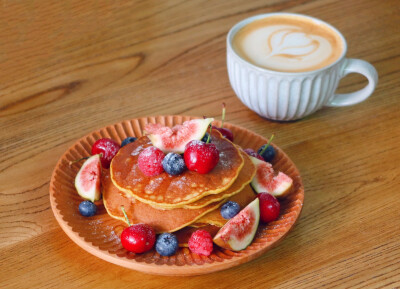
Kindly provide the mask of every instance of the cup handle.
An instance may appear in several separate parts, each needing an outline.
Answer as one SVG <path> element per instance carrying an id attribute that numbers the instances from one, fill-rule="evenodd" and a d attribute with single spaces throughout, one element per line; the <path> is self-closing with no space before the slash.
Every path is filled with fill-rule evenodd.
<path id="1" fill-rule="evenodd" d="M 363 60 L 357 59 L 346 59 L 342 69 L 341 78 L 342 78 L 351 73 L 358 73 L 364 75 L 368 80 L 368 84 L 363 88 L 355 92 L 343 94 L 335 94 L 333 98 L 325 106 L 333 107 L 348 106 L 356 104 L 361 102 L 367 99 L 374 91 L 378 81 L 378 75 L 376 69 L 369 63 Z"/>

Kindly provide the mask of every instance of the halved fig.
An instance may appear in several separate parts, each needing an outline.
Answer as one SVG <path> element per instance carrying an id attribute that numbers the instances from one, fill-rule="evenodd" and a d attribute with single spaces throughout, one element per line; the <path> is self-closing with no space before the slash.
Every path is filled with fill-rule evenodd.
<path id="1" fill-rule="evenodd" d="M 293 186 L 293 180 L 288 176 L 282 172 L 279 172 L 276 176 L 272 166 L 270 163 L 260 160 L 254 157 L 250 156 L 250 158 L 256 167 L 256 174 L 252 180 L 251 185 L 257 193 L 269 193 L 278 198 L 285 196 L 290 192 Z"/>
<path id="2" fill-rule="evenodd" d="M 257 198 L 249 204 L 243 209 L 234 217 L 231 219 L 221 228 L 213 239 L 214 243 L 221 247 L 229 250 L 238 251 L 245 249 L 253 240 L 258 227 L 260 216 L 259 199 Z"/>
<path id="3" fill-rule="evenodd" d="M 76 176 L 75 181 L 75 186 L 78 193 L 83 199 L 89 200 L 93 202 L 99 200 L 101 196 L 101 191 L 100 187 L 101 181 L 101 169 L 102 171 L 101 163 L 100 154 L 96 154 L 87 159 L 82 166 Z"/>
<path id="4" fill-rule="evenodd" d="M 177 125 L 171 128 L 163 126 L 160 124 L 147 124 L 145 127 L 144 132 L 148 137 L 151 141 L 154 146 L 160 149 L 165 153 L 172 152 L 180 154 L 184 153 L 185 148 L 186 144 L 193 140 L 201 140 L 205 134 L 210 124 L 214 119 L 212 118 L 207 118 L 205 119 L 196 119 L 184 122 L 182 125 Z"/>

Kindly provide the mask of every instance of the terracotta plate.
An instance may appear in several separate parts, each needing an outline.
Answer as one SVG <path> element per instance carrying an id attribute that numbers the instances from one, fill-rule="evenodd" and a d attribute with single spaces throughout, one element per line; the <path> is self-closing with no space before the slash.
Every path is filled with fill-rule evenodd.
<path id="1" fill-rule="evenodd" d="M 72 240 L 86 251 L 109 262 L 132 269 L 152 274 L 186 276 L 204 274 L 229 268 L 249 261 L 256 258 L 278 244 L 288 233 L 298 218 L 303 205 L 304 193 L 303 185 L 298 171 L 294 164 L 284 152 L 275 146 L 277 153 L 273 163 L 275 169 L 287 173 L 294 181 L 294 190 L 292 194 L 281 201 L 281 214 L 278 220 L 265 225 L 260 225 L 254 241 L 247 249 L 237 252 L 221 249 L 216 246 L 212 254 L 207 257 L 191 253 L 188 248 L 180 248 L 176 255 L 169 257 L 161 257 L 155 250 L 142 254 L 136 254 L 125 251 L 120 242 L 119 236 L 125 227 L 123 223 L 108 216 L 101 200 L 97 202 L 98 212 L 95 217 L 85 218 L 80 215 L 78 209 L 79 204 L 82 200 L 77 193 L 74 186 L 74 179 L 82 163 L 69 165 L 69 161 L 90 155 L 92 145 L 98 138 L 109 137 L 120 142 L 128 136 L 141 136 L 145 123 L 159 123 L 170 126 L 181 123 L 192 118 L 184 116 L 158 116 L 140 118 L 121 122 L 98 130 L 78 140 L 73 146 L 69 148 L 59 160 L 53 172 L 50 184 L 50 199 L 53 212 L 61 227 Z M 256 149 L 266 142 L 266 139 L 246 129 L 226 123 L 226 127 L 231 129 L 235 137 L 235 143 L 243 147 Z"/>

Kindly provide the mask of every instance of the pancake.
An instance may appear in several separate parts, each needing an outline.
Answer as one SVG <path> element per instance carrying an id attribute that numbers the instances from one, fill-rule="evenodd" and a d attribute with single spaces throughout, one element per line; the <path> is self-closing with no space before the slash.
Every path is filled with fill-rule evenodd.
<path id="1" fill-rule="evenodd" d="M 109 171 L 104 170 L 104 175 L 102 178 L 102 184 L 103 202 L 108 214 L 114 218 L 126 222 L 121 207 L 124 207 L 130 222 L 133 224 L 141 223 L 145 223 L 153 227 L 156 233 L 169 232 L 173 232 L 191 224 L 204 215 L 220 206 L 223 202 L 212 203 L 200 209 L 187 209 L 181 208 L 170 210 L 164 210 L 156 209 L 149 205 L 141 202 L 133 198 L 129 198 L 114 185 L 110 177 Z"/>
<path id="2" fill-rule="evenodd" d="M 244 160 L 244 165 L 239 174 L 239 175 L 233 184 L 226 190 L 218 194 L 209 195 L 201 199 L 189 204 L 182 206 L 185 208 L 195 209 L 200 208 L 214 202 L 220 201 L 232 196 L 240 192 L 247 185 L 251 182 L 256 173 L 256 168 L 248 155 L 244 151 L 240 150 L 241 153 Z"/>
<path id="3" fill-rule="evenodd" d="M 121 191 L 125 192 L 140 201 L 158 208 L 169 209 L 178 208 L 190 203 L 192 203 L 210 194 L 217 194 L 224 191 L 232 185 L 238 176 L 240 171 L 244 165 L 244 161 L 240 151 L 235 145 L 221 135 L 217 130 L 213 130 L 211 134 L 212 143 L 216 146 L 220 153 L 220 158 L 218 164 L 208 174 L 200 174 L 196 172 L 188 170 L 177 176 L 172 176 L 165 172 L 153 177 L 148 177 L 142 173 L 137 164 L 138 156 L 142 150 L 152 145 L 148 137 L 144 136 L 120 149 L 116 156 L 112 160 L 110 169 L 112 181 Z"/>
<path id="4" fill-rule="evenodd" d="M 201 224 L 208 224 L 216 226 L 221 227 L 228 221 L 221 216 L 220 212 L 220 208 L 219 207 L 214 210 L 206 214 L 197 220 L 195 224 L 194 223 L 194 227 L 198 227 L 200 223 Z M 247 185 L 244 189 L 237 194 L 227 199 L 226 201 L 233 201 L 238 203 L 241 209 L 245 207 L 252 201 L 256 198 L 256 195 L 250 185 Z"/>

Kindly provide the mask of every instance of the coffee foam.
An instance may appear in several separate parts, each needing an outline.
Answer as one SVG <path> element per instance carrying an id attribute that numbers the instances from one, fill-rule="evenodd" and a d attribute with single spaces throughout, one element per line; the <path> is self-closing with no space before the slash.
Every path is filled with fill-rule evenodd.
<path id="1" fill-rule="evenodd" d="M 234 50 L 244 59 L 258 66 L 276 71 L 291 72 L 302 72 L 315 70 L 326 66 L 337 60 L 341 55 L 343 51 L 343 42 L 340 36 L 332 29 L 326 25 L 317 23 L 302 17 L 301 16 L 271 16 L 257 20 L 245 26 L 234 35 L 233 44 Z"/>

